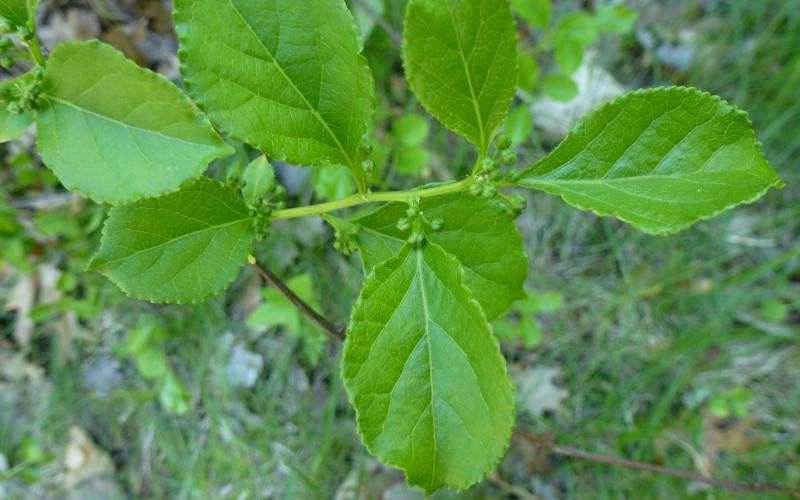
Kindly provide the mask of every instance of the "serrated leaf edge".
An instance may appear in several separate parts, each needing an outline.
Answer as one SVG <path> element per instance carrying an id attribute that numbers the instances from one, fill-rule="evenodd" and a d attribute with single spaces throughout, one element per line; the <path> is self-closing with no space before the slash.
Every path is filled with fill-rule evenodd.
<path id="1" fill-rule="evenodd" d="M 127 288 L 115 278 L 104 271 L 102 266 L 95 266 L 95 259 L 99 252 L 99 248 L 91 258 L 85 269 L 86 272 L 97 272 L 103 275 L 118 287 L 127 297 L 155 304 L 176 304 L 180 305 L 201 303 L 229 288 L 241 273 L 241 269 L 248 261 L 246 256 L 239 267 L 239 272 L 235 273 L 232 278 L 218 288 L 200 297 L 156 300 L 130 292 Z M 114 212 L 133 203 L 129 203 L 124 205 L 112 206 L 105 220 L 101 229 L 100 248 L 107 237 L 107 222 L 112 217 Z M 248 254 L 252 253 L 253 244 L 255 237 L 252 228 L 249 230 L 250 236 L 248 244 Z M 206 178 L 210 181 L 222 187 L 225 185 L 214 179 Z M 251 220 L 249 218 L 242 218 L 241 221 Z M 160 196 L 166 196 L 174 193 L 167 193 Z M 199 181 L 198 177 L 195 181 Z"/>
<path id="2" fill-rule="evenodd" d="M 124 205 L 145 199 L 157 197 L 177 192 L 189 182 L 198 179 L 208 168 L 209 163 L 215 159 L 222 158 L 232 155 L 235 151 L 230 145 L 225 142 L 213 126 L 208 118 L 195 104 L 189 97 L 164 76 L 149 69 L 140 66 L 113 47 L 96 39 L 83 41 L 73 40 L 63 42 L 57 45 L 49 57 L 52 58 L 57 55 L 60 48 L 81 47 L 91 47 L 107 52 L 123 61 L 127 64 L 143 71 L 145 75 L 152 80 L 167 84 L 175 89 L 177 95 L 195 111 L 197 119 L 208 127 L 212 135 L 219 140 L 218 153 L 212 152 L 200 159 L 198 163 L 203 169 L 197 168 L 196 172 L 175 187 L 145 195 L 137 192 L 128 198 L 114 200 L 104 198 L 86 193 L 74 185 L 69 184 L 58 178 L 67 190 L 78 193 L 96 203 L 112 205 Z M 48 166 L 50 154 L 46 152 L 46 148 L 41 148 L 39 135 L 37 133 L 36 142 L 37 150 L 46 166 L 55 173 L 54 169 Z M 34 121 L 38 122 L 40 110 L 35 113 Z"/>
<path id="3" fill-rule="evenodd" d="M 409 486 L 420 486 L 428 496 L 439 489 L 429 491 L 425 486 L 413 484 L 408 481 L 408 468 L 389 462 L 367 443 L 361 430 L 361 417 L 359 409 L 355 405 L 355 392 L 346 377 L 345 370 L 345 354 L 348 350 L 350 345 L 350 333 L 355 323 L 356 313 L 363 310 L 366 294 L 371 293 L 376 286 L 380 286 L 383 280 L 379 280 L 380 276 L 391 274 L 391 266 L 402 259 L 407 258 L 401 253 L 374 267 L 365 279 L 362 289 L 352 308 L 345 339 L 342 350 L 342 358 L 340 366 L 340 375 L 351 405 L 356 414 L 357 431 L 362 442 L 369 452 L 384 463 L 402 471 Z M 500 461 L 507 452 L 513 432 L 516 414 L 516 388 L 509 375 L 507 362 L 501 351 L 499 342 L 481 306 L 472 296 L 472 291 L 463 284 L 463 269 L 460 262 L 440 246 L 426 240 L 423 244 L 435 246 L 460 269 L 461 289 L 467 294 L 469 304 L 478 310 L 479 314 L 489 333 L 494 348 L 493 352 L 484 354 L 488 356 L 496 356 L 505 368 L 505 379 L 512 396 L 508 430 L 498 455 L 492 460 L 493 464 L 488 470 L 482 471 L 483 475 L 466 484 L 458 485 L 447 484 L 446 487 L 462 491 L 467 489 L 483 480 L 496 468 Z M 416 251 L 412 247 L 407 252 Z"/>
<path id="4" fill-rule="evenodd" d="M 345 10 L 350 21 L 349 27 L 357 54 L 357 58 L 362 70 L 366 70 L 368 77 L 369 98 L 371 103 L 371 112 L 368 121 L 362 124 L 362 141 L 366 138 L 368 127 L 374 116 L 377 103 L 374 76 L 366 58 L 358 48 L 358 29 L 351 11 L 347 7 L 344 0 L 335 0 L 335 4 Z M 179 42 L 178 55 L 181 73 L 185 88 L 194 99 L 198 107 L 206 113 L 206 104 L 192 89 L 192 81 L 187 76 L 185 57 L 186 52 L 185 41 L 188 37 L 186 26 L 181 24 L 183 9 L 178 8 L 175 1 L 173 11 L 173 19 Z M 280 151 L 270 151 L 264 145 L 246 134 L 235 133 L 221 124 L 216 124 L 220 130 L 224 131 L 227 136 L 237 141 L 247 143 L 276 161 L 288 162 L 285 152 Z M 304 167 L 310 167 L 340 165 L 340 162 L 334 159 L 328 158 L 324 162 L 318 165 L 303 165 L 292 162 L 293 166 Z M 356 157 L 352 157 L 352 165 L 346 165 L 357 179 L 356 168 L 363 177 L 363 171 Z M 191 22 L 188 17 L 185 22 Z"/>
<path id="5" fill-rule="evenodd" d="M 485 153 L 488 149 L 505 120 L 501 120 L 493 130 L 489 131 L 485 130 L 482 117 L 476 113 L 476 117 L 484 136 L 485 145 L 475 143 L 469 138 L 466 130 L 460 126 L 452 126 L 441 121 L 425 101 L 419 98 L 419 91 L 413 80 L 409 76 L 408 58 L 406 55 L 408 50 L 408 40 L 404 35 L 401 49 L 403 70 L 408 84 L 413 93 L 426 112 L 433 117 L 446 128 L 450 130 L 478 148 L 481 153 Z M 519 71 L 518 52 L 515 45 L 515 56 L 513 60 L 514 85 L 508 97 L 503 100 L 508 102 L 505 106 L 506 116 L 513 102 L 516 89 L 516 83 Z M 409 20 L 409 13 L 413 4 L 426 0 L 408 0 L 403 21 L 403 34 L 407 33 L 407 27 Z M 508 7 L 510 31 L 514 33 L 515 38 L 519 38 L 515 30 L 517 26 L 510 5 Z M 476 103 L 472 103 L 479 109 L 480 105 Z M 465 67 L 465 71 L 469 74 L 469 70 Z M 448 0 L 435 0 L 439 1 L 450 1 Z"/>
<path id="6" fill-rule="evenodd" d="M 346 222 L 355 225 L 359 228 L 377 235 L 397 241 L 401 240 L 363 225 L 361 221 L 372 216 L 389 207 L 396 204 L 402 205 L 402 202 L 391 202 L 380 205 L 362 213 Z M 490 322 L 500 318 L 510 310 L 511 306 L 515 301 L 523 299 L 527 296 L 524 290 L 522 282 L 517 288 L 513 289 L 502 283 L 494 281 L 492 282 L 503 286 L 512 293 L 514 297 L 504 309 L 491 317 L 487 316 Z M 514 226 L 513 235 L 521 250 L 517 256 L 527 263 L 529 262 L 529 256 L 524 244 L 524 237 L 514 222 L 512 217 L 512 225 Z M 466 267 L 460 261 L 457 256 L 449 252 L 443 247 L 437 244 L 447 255 L 456 259 L 459 263 L 462 281 L 466 280 Z M 426 199 L 430 201 L 447 197 L 455 197 L 461 193 L 450 193 Z M 366 276 L 370 271 L 367 267 L 362 254 L 361 259 L 362 267 Z M 498 205 L 492 200 L 487 200 L 493 207 Z M 529 271 L 526 265 L 524 281 Z M 426 201 L 422 200 L 423 208 Z M 467 196 L 473 196 L 470 194 L 463 194 Z M 473 295 L 472 299 L 477 301 Z M 477 272 L 471 271 L 480 276 Z M 485 315 L 485 310 L 481 307 Z M 517 248 L 516 243 L 513 247 Z"/>
<path id="7" fill-rule="evenodd" d="M 762 148 L 762 144 L 755 136 L 753 124 L 747 112 L 730 103 L 721 97 L 693 87 L 685 86 L 665 86 L 643 89 L 638 89 L 619 96 L 584 115 L 568 133 L 559 146 L 549 154 L 521 172 L 521 179 L 515 184 L 520 188 L 540 190 L 548 194 L 558 196 L 568 205 L 583 211 L 588 211 L 600 217 L 613 217 L 631 225 L 643 233 L 658 236 L 664 236 L 680 232 L 701 221 L 710 219 L 737 206 L 750 204 L 761 198 L 772 188 L 783 188 L 785 185 L 775 172 L 775 179 L 763 189 L 749 198 L 732 203 L 710 214 L 699 216 L 685 223 L 658 230 L 641 226 L 625 216 L 592 208 L 569 199 L 569 195 L 549 190 L 547 186 L 528 186 L 520 184 L 525 180 L 525 176 L 532 172 L 551 155 L 570 139 L 578 128 L 595 115 L 605 112 L 608 108 L 618 105 L 624 100 L 636 95 L 655 93 L 667 93 L 675 91 L 684 91 L 697 96 L 710 98 L 717 103 L 728 107 L 736 114 L 744 119 L 755 139 L 755 145 L 760 159 L 771 167 Z M 531 182 L 535 183 L 537 178 L 532 178 Z"/>

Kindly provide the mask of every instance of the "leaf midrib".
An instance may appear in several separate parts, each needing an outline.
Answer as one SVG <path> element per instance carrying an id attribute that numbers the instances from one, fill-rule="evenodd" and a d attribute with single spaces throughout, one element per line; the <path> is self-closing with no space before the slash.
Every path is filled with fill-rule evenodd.
<path id="1" fill-rule="evenodd" d="M 473 107 L 478 125 L 480 138 L 480 143 L 479 147 L 482 155 L 487 148 L 485 131 L 479 103 L 476 96 L 472 80 L 472 76 L 467 62 L 464 56 L 464 52 L 459 32 L 455 20 L 453 11 L 449 0 L 443 0 L 447 8 L 448 12 L 453 29 L 458 48 L 459 56 L 462 62 L 464 69 L 468 86 L 472 100 Z"/>
<path id="2" fill-rule="evenodd" d="M 429 325 L 432 320 L 427 301 L 427 294 L 425 290 L 424 279 L 422 270 L 423 260 L 423 252 L 420 250 L 415 250 L 417 259 L 416 272 L 419 284 L 423 307 L 425 330 L 424 334 L 428 353 L 428 358 L 430 385 L 431 399 L 430 406 L 431 410 L 433 453 L 433 460 L 431 476 L 431 482 L 435 481 L 438 452 L 438 445 L 436 435 L 436 430 L 437 424 L 435 414 L 435 405 L 434 376 L 433 359 L 431 345 Z"/>
<path id="3" fill-rule="evenodd" d="M 214 148 L 214 145 L 199 142 L 195 142 L 178 137 L 165 134 L 159 131 L 129 124 L 125 122 L 99 113 L 58 97 L 48 94 L 47 98 L 62 105 L 72 108 L 76 111 L 91 115 L 98 118 L 115 124 L 121 127 L 159 136 L 169 140 L 172 140 L 195 146 Z"/>
<path id="4" fill-rule="evenodd" d="M 134 258 L 135 257 L 140 254 L 152 251 L 168 245 L 176 243 L 184 239 L 207 231 L 218 230 L 244 222 L 249 222 L 251 218 L 247 217 L 243 218 L 221 224 L 214 225 L 210 225 L 204 228 L 180 235 L 180 236 L 158 244 L 154 246 L 138 250 L 128 255 L 103 262 L 100 267 L 108 267 L 118 262 Z"/>
<path id="5" fill-rule="evenodd" d="M 237 15 L 242 21 L 258 43 L 269 57 L 271 61 L 281 75 L 301 99 L 308 109 L 335 142 L 337 147 L 351 169 L 355 167 L 355 163 L 350 155 L 345 149 L 338 137 L 334 134 L 328 123 L 324 120 L 319 111 L 314 108 L 305 96 L 285 72 L 277 60 L 257 34 L 252 26 L 242 14 L 232 0 L 228 0 L 231 7 Z"/>

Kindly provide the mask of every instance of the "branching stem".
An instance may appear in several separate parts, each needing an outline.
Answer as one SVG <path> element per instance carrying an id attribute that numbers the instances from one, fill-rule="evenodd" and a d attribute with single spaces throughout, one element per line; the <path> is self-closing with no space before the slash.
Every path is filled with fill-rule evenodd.
<path id="1" fill-rule="evenodd" d="M 262 266 L 256 262 L 255 258 L 250 257 L 249 261 L 259 275 L 268 283 L 280 292 L 303 314 L 309 318 L 333 338 L 341 342 L 344 340 L 344 328 L 337 325 L 318 312 L 292 291 L 284 282 L 268 269 Z"/>
<path id="2" fill-rule="evenodd" d="M 473 181 L 471 177 L 461 181 L 414 191 L 396 191 L 356 194 L 336 201 L 302 207 L 279 210 L 272 213 L 273 219 L 285 219 L 323 215 L 330 212 L 367 203 L 384 202 L 406 202 L 415 197 L 422 198 L 438 196 L 467 190 Z"/>

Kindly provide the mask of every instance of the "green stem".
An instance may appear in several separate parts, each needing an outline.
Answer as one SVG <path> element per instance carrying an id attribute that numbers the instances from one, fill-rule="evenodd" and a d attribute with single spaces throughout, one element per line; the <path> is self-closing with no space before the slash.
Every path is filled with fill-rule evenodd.
<path id="1" fill-rule="evenodd" d="M 336 201 L 302 207 L 273 211 L 273 219 L 286 219 L 322 215 L 334 211 L 367 203 L 386 202 L 402 202 L 407 203 L 410 199 L 415 197 L 422 198 L 433 197 L 451 193 L 464 191 L 468 189 L 473 180 L 471 177 L 458 182 L 414 191 L 399 191 L 356 194 Z"/>
<path id="2" fill-rule="evenodd" d="M 40 66 L 45 66 L 45 59 L 41 50 L 40 43 L 36 34 L 34 34 L 30 41 L 24 42 L 25 45 L 29 52 L 32 56 L 36 63 Z"/>

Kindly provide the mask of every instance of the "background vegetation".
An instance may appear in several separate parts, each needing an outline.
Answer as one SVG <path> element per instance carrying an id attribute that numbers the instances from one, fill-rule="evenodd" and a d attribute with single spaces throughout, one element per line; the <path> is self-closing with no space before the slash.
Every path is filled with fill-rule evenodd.
<path id="1" fill-rule="evenodd" d="M 544 498 L 696 497 L 731 498 L 698 483 L 552 455 L 534 442 L 551 438 L 562 445 L 689 470 L 736 482 L 775 482 L 800 487 L 800 170 L 797 165 L 800 148 L 800 0 L 628 2 L 639 14 L 634 30 L 599 36 L 586 58 L 626 88 L 671 84 L 689 84 L 720 95 L 749 112 L 767 155 L 788 186 L 755 203 L 669 238 L 646 236 L 623 224 L 576 211 L 543 194 L 530 195 L 529 207 L 518 220 L 530 257 L 529 299 L 497 325 L 518 389 L 517 436 L 494 478 L 462 495 L 471 498 L 535 495 Z M 36 156 L 31 134 L 3 146 L 0 191 L 0 497 L 299 498 L 418 498 L 422 492 L 407 489 L 400 474 L 379 465 L 361 446 L 338 374 L 339 348 L 251 273 L 245 273 L 228 293 L 196 306 L 155 306 L 129 300 L 100 276 L 82 272 L 96 242 L 105 209 L 64 193 Z M 391 36 L 360 13 L 361 28 L 370 30 L 364 46 L 378 80 L 380 104 L 374 132 L 386 184 L 400 187 L 459 176 L 471 166 L 468 148 L 424 115 L 403 81 L 399 55 Z M 38 19 L 46 46 L 68 38 L 101 37 L 140 63 L 177 78 L 176 47 L 168 3 L 157 0 L 44 1 Z M 358 291 L 362 272 L 357 258 L 333 250 L 333 232 L 320 220 L 277 222 L 257 251 L 295 290 L 342 324 Z M 341 197 L 353 188 L 335 167 L 316 171 L 280 168 L 290 204 Z M 545 31 L 520 24 L 521 41 L 546 76 L 555 70 Z M 539 121 L 532 135 L 521 133 L 520 162 L 531 163 L 549 151 L 553 125 Z M 546 117 L 540 99 L 546 77 L 520 94 L 518 105 Z M 388 26 L 400 29 L 404 2 L 376 2 Z M 593 2 L 558 1 L 552 25 L 579 8 L 592 12 Z M 235 160 L 211 167 L 222 178 L 249 157 L 243 149 Z M 572 101 L 574 114 L 592 93 L 607 90 L 591 87 Z"/>

